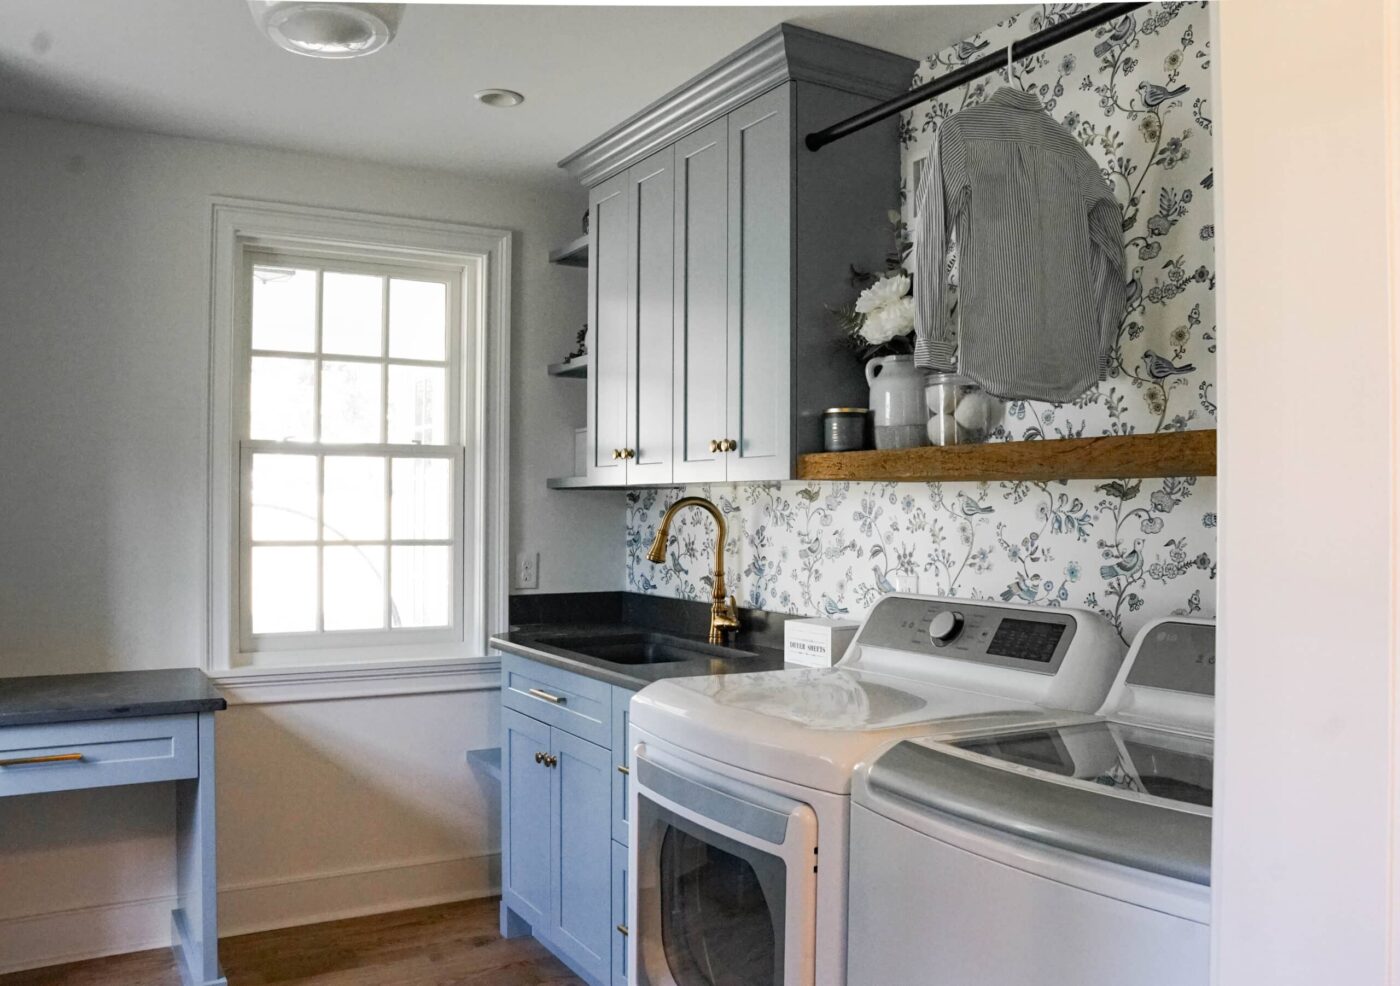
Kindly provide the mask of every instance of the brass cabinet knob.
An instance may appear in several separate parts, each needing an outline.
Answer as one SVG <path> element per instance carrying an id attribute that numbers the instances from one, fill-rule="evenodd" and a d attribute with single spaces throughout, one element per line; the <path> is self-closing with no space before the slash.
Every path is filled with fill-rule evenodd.
<path id="1" fill-rule="evenodd" d="M 622 457 L 629 460 L 635 458 L 635 450 L 630 448 L 626 448 L 622 450 Z"/>
<path id="2" fill-rule="evenodd" d="M 552 768 L 557 767 L 558 759 L 556 755 L 546 755 L 544 758 L 544 764 L 548 767 Z"/>
<path id="3" fill-rule="evenodd" d="M 623 458 L 623 453 L 621 449 L 614 449 L 612 452 L 612 459 L 619 460 Z"/>
<path id="4" fill-rule="evenodd" d="M 537 764 L 543 764 L 546 758 L 546 754 L 543 752 L 537 751 L 534 756 L 534 759 Z"/>
<path id="5" fill-rule="evenodd" d="M 717 453 L 721 451 L 722 442 L 719 440 L 710 440 L 709 445 L 709 451 L 712 453 Z"/>
<path id="6" fill-rule="evenodd" d="M 725 439 L 720 442 L 720 451 L 727 452 L 731 452 L 737 450 L 737 443 L 732 439 Z"/>

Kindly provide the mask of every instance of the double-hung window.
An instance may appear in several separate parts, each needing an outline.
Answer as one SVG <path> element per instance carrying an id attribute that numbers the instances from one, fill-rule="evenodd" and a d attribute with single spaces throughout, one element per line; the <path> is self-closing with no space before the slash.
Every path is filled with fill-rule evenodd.
<path id="1" fill-rule="evenodd" d="M 349 648 L 389 656 L 405 647 L 462 641 L 465 493 L 463 323 L 466 305 L 462 270 L 363 254 L 325 255 L 249 247 L 242 251 L 238 280 L 241 337 L 238 457 L 238 650 L 273 664 L 327 648 Z"/>

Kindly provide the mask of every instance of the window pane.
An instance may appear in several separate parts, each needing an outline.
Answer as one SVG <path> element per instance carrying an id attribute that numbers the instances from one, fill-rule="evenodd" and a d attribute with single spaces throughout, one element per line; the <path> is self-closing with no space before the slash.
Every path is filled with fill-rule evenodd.
<path id="1" fill-rule="evenodd" d="M 307 352 L 315 351 L 316 272 L 312 270 L 255 265 L 252 276 L 252 348 Z"/>
<path id="2" fill-rule="evenodd" d="M 250 438 L 284 441 L 314 441 L 314 361 L 307 359 L 264 357 L 254 356 L 252 360 L 250 392 Z"/>
<path id="3" fill-rule="evenodd" d="M 355 443 L 375 443 L 380 441 L 381 403 L 381 365 L 327 361 L 323 363 L 321 403 L 321 441 L 326 442 Z"/>
<path id="4" fill-rule="evenodd" d="M 421 444 L 440 445 L 446 443 L 446 371 L 440 368 L 392 365 L 388 369 L 389 396 L 388 401 L 388 442 L 400 444 Z"/>
<path id="5" fill-rule="evenodd" d="M 312 631 L 316 630 L 317 590 L 317 549 L 313 547 L 256 547 L 252 548 L 251 584 L 252 630 L 254 634 Z"/>
<path id="6" fill-rule="evenodd" d="M 382 540 L 385 536 L 385 459 L 372 457 L 328 456 L 325 460 L 324 493 L 324 536 L 326 540 Z"/>
<path id="7" fill-rule="evenodd" d="M 329 546 L 325 548 L 323 566 L 325 589 L 323 609 L 324 630 L 380 629 L 384 627 L 384 547 L 380 545 L 363 546 Z"/>
<path id="8" fill-rule="evenodd" d="M 392 538 L 400 540 L 445 540 L 451 537 L 450 509 L 451 487 L 451 461 L 443 459 L 411 458 L 396 458 L 393 462 L 392 487 Z"/>
<path id="9" fill-rule="evenodd" d="M 392 546 L 392 573 L 391 627 L 430 627 L 450 625 L 451 548 L 446 546 Z"/>
<path id="10" fill-rule="evenodd" d="M 252 459 L 251 498 L 251 538 L 258 541 L 316 540 L 317 457 L 305 455 L 253 454 Z"/>
<path id="11" fill-rule="evenodd" d="M 382 277 L 371 275 L 326 272 L 323 276 L 322 352 L 374 356 L 382 354 Z"/>
<path id="12" fill-rule="evenodd" d="M 390 281 L 389 343 L 391 356 L 410 359 L 446 360 L 446 285 L 434 282 L 404 280 L 395 278 Z"/>

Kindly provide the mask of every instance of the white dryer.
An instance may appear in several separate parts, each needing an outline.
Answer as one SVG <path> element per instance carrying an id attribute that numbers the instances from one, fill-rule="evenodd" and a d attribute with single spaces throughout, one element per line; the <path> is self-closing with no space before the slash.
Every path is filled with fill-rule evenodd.
<path id="1" fill-rule="evenodd" d="M 875 606 L 837 667 L 665 680 L 644 688 L 630 703 L 631 833 L 628 874 L 631 908 L 628 966 L 632 986 L 838 986 L 846 979 L 846 849 L 853 769 L 872 751 L 899 737 L 926 734 L 935 721 L 975 722 L 1010 717 L 1028 726 L 1055 720 L 1045 708 L 1093 710 L 1102 702 L 1122 661 L 1123 645 L 1102 617 L 1088 611 L 893 594 Z"/>
<path id="2" fill-rule="evenodd" d="M 1099 717 L 1068 715 L 1053 723 L 960 724 L 929 737 L 899 741 L 856 772 L 851 823 L 848 982 L 853 986 L 974 986 L 1206 986 L 1208 981 L 1215 642 L 1213 622 L 1173 618 L 1155 622 L 1139 633 Z"/>

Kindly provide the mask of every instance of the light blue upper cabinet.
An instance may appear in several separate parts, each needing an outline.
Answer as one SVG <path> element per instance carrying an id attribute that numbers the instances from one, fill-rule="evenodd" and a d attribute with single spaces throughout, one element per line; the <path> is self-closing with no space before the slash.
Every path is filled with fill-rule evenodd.
<path id="1" fill-rule="evenodd" d="M 793 479 L 798 455 L 822 450 L 822 412 L 829 406 L 866 406 L 868 395 L 861 367 L 831 311 L 855 300 L 850 268 L 881 271 L 894 244 L 888 213 L 899 209 L 901 179 L 897 116 L 815 153 L 805 148 L 804 135 L 909 89 L 917 63 L 907 58 L 785 24 L 778 26 L 565 159 L 561 165 L 591 189 L 594 302 L 590 412 L 624 408 L 621 427 L 612 416 L 594 433 L 590 478 L 599 483 L 643 485 Z M 633 327 L 631 364 L 619 353 L 617 318 Z M 634 252 L 626 277 L 611 268 L 619 252 L 614 236 Z M 627 191 L 629 222 L 607 207 L 620 188 Z M 670 230 L 658 211 L 671 202 Z M 670 447 L 658 436 L 663 424 L 671 429 Z M 625 293 L 620 307 L 610 297 L 617 289 Z M 662 276 L 662 260 L 671 265 L 673 276 Z"/>
<path id="2" fill-rule="evenodd" d="M 628 270 L 629 339 L 627 392 L 628 444 L 624 453 L 629 484 L 664 484 L 672 481 L 672 422 L 674 191 L 673 148 L 667 147 L 628 171 L 628 231 L 630 255 Z"/>
<path id="3" fill-rule="evenodd" d="M 793 260 L 792 190 L 793 135 L 791 104 L 794 95 L 791 85 L 784 85 L 746 104 L 728 116 L 729 185 L 727 388 L 727 481 L 790 479 L 792 461 L 791 404 L 793 297 L 791 275 Z"/>
<path id="4" fill-rule="evenodd" d="M 621 453 L 628 443 L 627 417 L 629 326 L 629 213 L 627 192 L 628 176 L 624 173 L 602 183 L 590 191 L 589 336 L 590 370 L 587 383 L 589 444 L 587 473 L 591 481 L 602 484 L 623 484 L 626 478 L 626 461 Z"/>
<path id="5" fill-rule="evenodd" d="M 675 428 L 675 482 L 682 483 L 725 481 L 728 456 L 717 447 L 726 434 L 728 409 L 727 388 L 729 253 L 728 249 L 729 185 L 728 119 L 719 119 L 682 139 L 675 145 L 675 345 L 673 408 Z"/>

